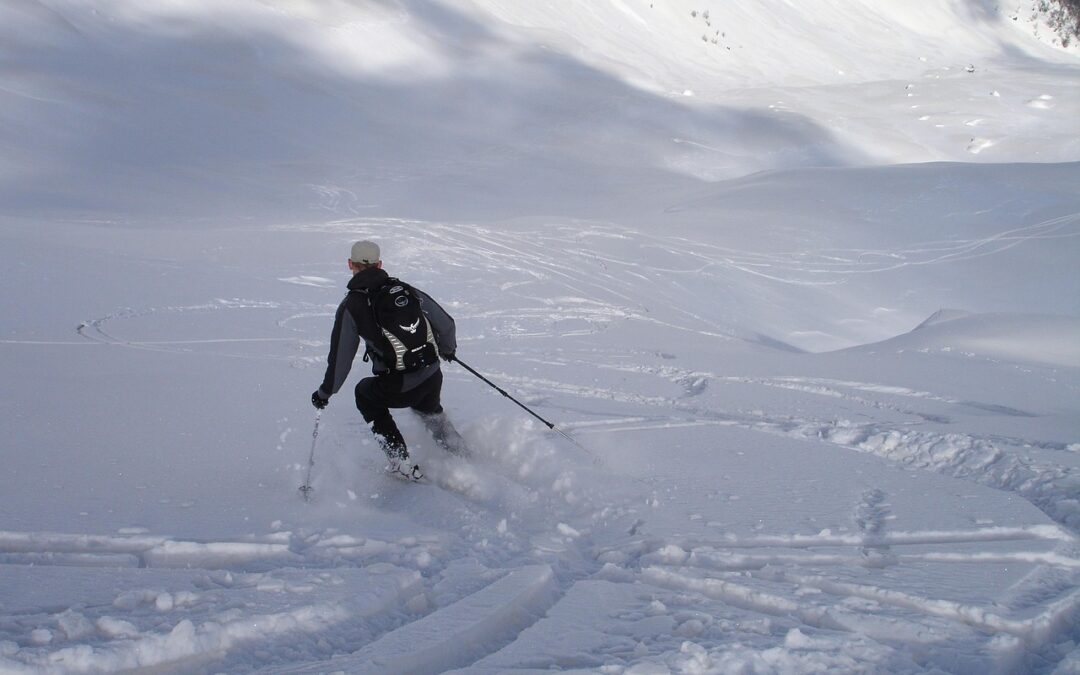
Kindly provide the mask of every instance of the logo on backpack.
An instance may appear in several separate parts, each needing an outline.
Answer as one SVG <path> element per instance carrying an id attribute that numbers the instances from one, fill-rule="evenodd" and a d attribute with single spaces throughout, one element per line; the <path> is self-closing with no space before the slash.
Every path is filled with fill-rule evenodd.
<path id="1" fill-rule="evenodd" d="M 438 361 L 438 348 L 431 325 L 422 311 L 420 299 L 412 288 L 395 279 L 390 279 L 381 288 L 369 292 L 368 301 L 383 338 L 368 346 L 369 351 L 376 354 L 394 371 L 401 373 L 413 372 Z"/>

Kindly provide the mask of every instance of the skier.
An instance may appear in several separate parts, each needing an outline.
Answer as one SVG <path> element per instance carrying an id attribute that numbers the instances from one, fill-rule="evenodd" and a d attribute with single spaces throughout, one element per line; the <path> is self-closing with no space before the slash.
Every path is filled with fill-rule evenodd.
<path id="1" fill-rule="evenodd" d="M 321 410 L 345 382 L 362 337 L 365 344 L 364 360 L 372 363 L 373 376 L 362 379 L 355 388 L 356 405 L 388 457 L 390 472 L 417 481 L 423 476 L 419 466 L 411 460 L 405 441 L 390 412 L 390 408 L 410 408 L 418 413 L 439 444 L 453 452 L 464 452 L 460 436 L 446 418 L 440 400 L 443 379 L 438 359 L 453 360 L 456 348 L 455 324 L 453 318 L 427 294 L 391 277 L 384 271 L 379 246 L 372 241 L 357 241 L 352 246 L 348 265 L 353 275 L 347 285 L 349 291 L 337 309 L 328 357 L 328 365 L 323 382 L 311 397 L 312 405 Z"/>

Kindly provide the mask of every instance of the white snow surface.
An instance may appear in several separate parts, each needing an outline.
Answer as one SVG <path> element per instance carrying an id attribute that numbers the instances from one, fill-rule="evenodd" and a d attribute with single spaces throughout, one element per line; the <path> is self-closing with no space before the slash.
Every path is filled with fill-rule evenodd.
<path id="1" fill-rule="evenodd" d="M 1051 34 L 1038 2 L 1006 6 L 982 0 L 801 0 L 526 2 L 471 0 L 0 0 L 0 454 L 0 673 L 589 672 L 609 673 L 1080 672 L 1080 53 Z M 467 459 L 442 452 L 408 410 L 396 416 L 428 483 L 391 479 L 349 392 L 368 367 L 358 358 L 348 382 L 317 421 L 308 396 L 320 383 L 351 241 L 377 239 L 388 270 L 432 294 L 457 320 L 460 357 L 557 427 L 549 429 L 454 363 L 445 365 L 444 407 L 472 450 Z M 314 447 L 311 503 L 300 498 Z"/>

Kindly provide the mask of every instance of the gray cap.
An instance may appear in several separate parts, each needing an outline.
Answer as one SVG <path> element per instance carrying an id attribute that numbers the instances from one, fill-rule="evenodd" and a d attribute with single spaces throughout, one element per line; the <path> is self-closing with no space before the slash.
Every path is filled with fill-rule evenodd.
<path id="1" fill-rule="evenodd" d="M 381 260 L 379 247 L 375 242 L 364 240 L 355 242 L 352 246 L 350 259 L 355 263 L 366 265 L 372 265 L 377 263 Z"/>

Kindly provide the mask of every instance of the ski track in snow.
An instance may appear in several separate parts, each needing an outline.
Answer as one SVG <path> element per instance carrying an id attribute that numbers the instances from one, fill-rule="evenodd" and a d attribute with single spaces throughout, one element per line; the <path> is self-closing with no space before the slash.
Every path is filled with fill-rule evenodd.
<path id="1" fill-rule="evenodd" d="M 592 223 L 583 229 L 576 226 L 548 226 L 542 234 L 495 231 L 479 226 L 469 228 L 401 220 L 347 220 L 315 225 L 278 227 L 282 230 L 380 235 L 390 229 L 402 250 L 402 265 L 420 273 L 431 272 L 430 257 L 453 260 L 455 265 L 497 274 L 500 279 L 519 277 L 518 281 L 501 283 L 500 291 L 512 291 L 520 301 L 511 309 L 494 309 L 460 312 L 461 318 L 491 324 L 494 335 L 513 338 L 567 337 L 600 333 L 618 322 L 632 321 L 657 325 L 707 337 L 734 337 L 721 316 L 710 317 L 691 310 L 676 299 L 664 308 L 666 316 L 639 301 L 635 291 L 642 280 L 680 278 L 689 282 L 700 275 L 716 277 L 733 272 L 796 285 L 843 284 L 847 275 L 883 273 L 911 265 L 943 264 L 996 254 L 1032 240 L 1080 236 L 1080 214 L 1069 214 L 972 240 L 928 242 L 902 249 L 865 249 L 802 251 L 786 254 L 763 254 L 726 248 L 704 243 Z M 125 310 L 79 324 L 78 333 L 92 340 L 144 349 L 186 349 L 183 343 L 159 343 L 155 341 L 122 341 L 106 332 L 106 323 L 161 312 L 199 312 L 226 309 L 280 309 L 277 302 L 237 299 L 216 299 L 203 305 Z M 588 250 L 592 240 L 633 240 L 625 256 L 601 255 Z M 309 273 L 279 279 L 285 283 L 323 287 L 326 279 Z M 650 250 L 667 251 L 667 264 L 643 265 L 639 260 Z M 287 338 L 230 338 L 236 341 L 289 339 Z"/>
<path id="2" fill-rule="evenodd" d="M 493 370 L 488 374 L 533 401 L 568 411 L 589 412 L 591 404 L 613 401 L 643 412 L 639 415 L 604 416 L 563 425 L 580 437 L 703 425 L 732 426 L 871 454 L 907 467 L 954 476 L 1018 494 L 1060 524 L 931 531 L 895 531 L 889 495 L 874 487 L 852 506 L 851 532 L 659 539 L 648 534 L 648 508 L 634 499 L 597 503 L 575 482 L 572 464 L 539 470 L 556 458 L 544 445 L 512 458 L 481 450 L 476 469 L 451 459 L 433 463 L 435 485 L 408 489 L 441 491 L 464 526 L 459 531 L 390 541 L 332 531 L 282 532 L 236 541 L 188 541 L 144 532 L 106 536 L 41 532 L 0 532 L 0 563 L 16 569 L 84 568 L 128 576 L 127 587 L 145 578 L 145 590 L 99 596 L 78 606 L 33 607 L 0 613 L 0 667 L 11 672 L 100 672 L 130 668 L 229 670 L 260 662 L 270 672 L 432 672 L 450 666 L 498 673 L 499 653 L 556 607 L 599 583 L 655 589 L 652 615 L 671 618 L 673 646 L 687 662 L 721 658 L 687 641 L 713 624 L 751 635 L 755 621 L 781 622 L 789 649 L 817 649 L 837 655 L 837 643 L 802 632 L 821 628 L 850 635 L 869 662 L 886 669 L 897 663 L 891 640 L 932 645 L 946 639 L 982 643 L 998 665 L 1070 639 L 1080 607 L 1079 480 L 1075 469 L 1025 457 L 1024 447 L 1074 453 L 1075 444 L 918 428 L 925 423 L 949 423 L 943 408 L 1024 417 L 1033 413 L 886 384 L 800 376 L 736 377 L 669 366 L 630 365 L 623 353 L 598 351 L 588 361 L 596 371 L 651 378 L 655 385 L 621 389 Z M 508 281 L 496 291 L 516 297 L 493 310 L 454 308 L 455 314 L 499 337 L 518 340 L 591 335 L 628 320 L 711 337 L 733 338 L 721 319 L 683 306 L 645 307 L 632 291 L 643 279 L 736 271 L 796 284 L 838 283 L 847 275 L 989 255 L 1038 237 L 1077 236 L 1080 216 L 1070 215 L 967 242 L 938 242 L 899 251 L 836 251 L 768 257 L 635 232 L 635 245 L 670 251 L 665 265 L 642 267 L 636 248 L 622 257 L 591 253 L 588 239 L 623 240 L 626 232 L 596 225 L 548 229 L 540 236 L 403 221 L 344 221 L 302 228 L 361 236 L 392 228 L 421 287 L 432 254 Z M 298 327 L 303 319 L 331 317 L 332 305 L 218 299 L 197 305 L 123 310 L 79 324 L 76 332 L 90 344 L 236 358 L 287 360 L 301 367 L 320 368 L 327 343 Z M 970 565 L 1027 564 L 1036 570 L 1005 592 L 1008 601 L 986 606 L 906 592 L 851 571 L 913 568 L 928 564 Z M 778 388 L 811 398 L 832 398 L 866 411 L 868 422 L 715 408 L 702 401 L 717 386 Z M 204 335 L 168 341 L 124 338 L 131 328 L 165 314 L 185 314 L 198 330 L 198 315 L 231 311 L 269 312 L 285 334 L 252 337 Z M 718 618 L 674 610 L 687 593 L 719 604 Z M 465 583 L 455 567 L 468 556 L 479 556 L 487 571 Z M 525 358 L 560 366 L 583 363 L 570 357 L 532 354 L 522 347 Z M 324 288 L 324 277 L 299 273 L 280 282 Z M 285 632 L 296 644 L 280 654 L 270 647 Z M 634 651 L 611 648 L 611 658 L 633 659 Z M 252 342 L 267 342 L 269 353 L 250 353 Z M 379 502 L 396 509 L 392 493 Z"/>
<path id="3" fill-rule="evenodd" d="M 986 607 L 916 595 L 868 583 L 845 581 L 830 569 L 899 567 L 929 561 L 951 563 L 1026 562 L 1075 574 L 1080 565 L 1075 537 L 1056 526 L 993 527 L 954 531 L 876 532 L 883 494 L 870 492 L 854 512 L 867 525 L 856 534 L 724 536 L 707 543 L 653 541 L 630 528 L 615 547 L 598 544 L 627 523 L 582 532 L 563 524 L 552 542 L 564 550 L 551 560 L 565 577 L 559 580 L 547 563 L 492 575 L 475 591 L 432 607 L 438 594 L 421 573 L 435 561 L 454 553 L 452 543 L 439 538 L 407 537 L 394 543 L 327 532 L 303 536 L 284 532 L 254 540 L 195 542 L 142 534 L 106 536 L 0 532 L 4 562 L 115 568 L 125 565 L 144 570 L 174 570 L 142 590 L 128 590 L 76 607 L 41 608 L 4 617 L 6 633 L 22 632 L 43 643 L 88 642 L 94 646 L 60 647 L 25 672 L 90 672 L 139 667 L 197 668 L 204 663 L 242 664 L 253 658 L 280 634 L 289 633 L 295 656 L 307 648 L 311 666 L 273 667 L 271 672 L 435 672 L 448 665 L 480 662 L 537 621 L 576 585 L 592 578 L 701 595 L 735 609 L 807 627 L 825 629 L 888 641 L 900 631 L 908 640 L 933 644 L 964 626 L 989 635 L 1005 635 L 1032 651 L 1059 639 L 1080 604 L 1078 590 L 1045 604 L 1035 616 L 1011 617 L 1007 606 Z M 1053 543 L 1058 549 L 1004 553 L 971 551 L 970 545 L 1010 542 Z M 329 648 L 354 652 L 325 661 L 316 655 Z M 931 546 L 934 551 L 905 554 L 902 548 Z M 585 552 L 596 561 L 575 570 Z M 368 644 L 355 653 L 348 644 Z M 222 610 L 223 606 L 244 607 L 244 611 Z"/>

